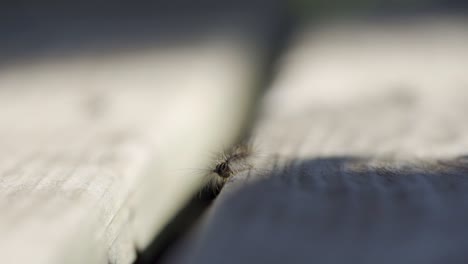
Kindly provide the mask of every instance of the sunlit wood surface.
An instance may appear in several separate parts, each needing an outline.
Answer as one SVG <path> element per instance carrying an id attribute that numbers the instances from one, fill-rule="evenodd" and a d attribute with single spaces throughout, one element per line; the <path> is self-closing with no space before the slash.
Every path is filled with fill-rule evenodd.
<path id="1" fill-rule="evenodd" d="M 252 94 L 251 86 L 258 62 L 251 46 L 241 38 L 212 36 L 192 42 L 178 43 L 113 53 L 72 56 L 46 57 L 3 66 L 0 70 L 0 201 L 0 263 L 133 263 L 137 250 L 142 250 L 200 184 L 202 174 L 193 173 L 198 168 L 203 168 L 211 152 L 231 143 L 238 134 L 244 120 Z"/>

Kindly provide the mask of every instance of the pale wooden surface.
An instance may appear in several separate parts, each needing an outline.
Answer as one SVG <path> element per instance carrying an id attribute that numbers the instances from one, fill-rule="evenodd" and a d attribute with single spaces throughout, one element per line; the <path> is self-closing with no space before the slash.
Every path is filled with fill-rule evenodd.
<path id="1" fill-rule="evenodd" d="M 168 263 L 465 263 L 468 258 L 468 195 L 468 124 L 466 114 L 468 110 L 468 24 L 462 19 L 400 18 L 399 22 L 357 21 L 316 25 L 300 34 L 280 64 L 279 75 L 266 95 L 260 116 L 253 133 L 260 153 L 255 170 L 236 175 L 224 188 L 200 227 L 168 257 Z"/>
<path id="2" fill-rule="evenodd" d="M 190 168 L 203 168 L 210 152 L 230 143 L 239 132 L 252 93 L 251 86 L 258 61 L 250 42 L 240 37 L 225 38 L 213 35 L 197 41 L 120 53 L 108 53 L 104 56 L 85 56 L 47 60 L 36 60 L 28 64 L 11 65 L 0 70 L 0 104 L 2 108 L 0 117 L 0 263 L 130 263 L 134 261 L 137 249 L 142 250 L 198 186 L 201 180 Z"/>

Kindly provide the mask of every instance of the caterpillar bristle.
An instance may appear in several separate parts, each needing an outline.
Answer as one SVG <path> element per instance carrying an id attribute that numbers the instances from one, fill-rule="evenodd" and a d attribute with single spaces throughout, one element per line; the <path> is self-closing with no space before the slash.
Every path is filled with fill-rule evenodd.
<path id="1" fill-rule="evenodd" d="M 225 150 L 218 154 L 213 163 L 213 166 L 206 170 L 206 175 L 203 184 L 203 191 L 208 191 L 217 194 L 221 190 L 225 183 L 235 175 L 243 171 L 249 170 L 253 167 L 251 163 L 250 158 L 254 153 L 252 144 L 244 143 L 240 143 L 242 144 L 237 144 L 226 150 Z"/>

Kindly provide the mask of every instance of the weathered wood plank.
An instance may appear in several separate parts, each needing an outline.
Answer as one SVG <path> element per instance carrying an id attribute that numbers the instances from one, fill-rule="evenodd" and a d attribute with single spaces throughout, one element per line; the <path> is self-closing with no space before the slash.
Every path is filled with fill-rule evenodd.
<path id="1" fill-rule="evenodd" d="M 468 66 L 468 33 L 466 20 L 417 18 L 395 22 L 360 21 L 326 24 L 300 34 L 289 52 L 282 61 L 278 77 L 264 100 L 262 111 L 253 134 L 260 153 L 253 171 L 237 174 L 227 183 L 201 227 L 167 262 L 181 263 L 464 263 L 468 257 L 468 231 L 466 227 L 468 203 L 468 168 L 466 156 L 468 145 L 466 115 L 468 111 L 468 77 L 465 70 Z"/>
<path id="2" fill-rule="evenodd" d="M 237 136 L 252 97 L 251 82 L 256 72 L 257 60 L 250 42 L 239 35 L 228 39 L 213 35 L 214 39 L 208 39 L 165 47 L 155 47 L 137 51 L 101 56 L 82 56 L 69 59 L 37 60 L 28 64 L 13 65 L 0 71 L 0 104 L 2 108 L 0 118 L 0 263 L 131 263 L 135 258 L 136 250 L 144 248 L 158 231 L 196 189 L 201 176 L 182 169 L 202 167 L 209 155 L 200 156 L 222 145 L 227 145 Z"/>

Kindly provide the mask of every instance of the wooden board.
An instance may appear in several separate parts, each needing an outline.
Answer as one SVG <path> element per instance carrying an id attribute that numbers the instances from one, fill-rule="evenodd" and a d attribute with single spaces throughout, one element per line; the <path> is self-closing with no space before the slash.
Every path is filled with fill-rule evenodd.
<path id="1" fill-rule="evenodd" d="M 202 175 L 196 175 L 191 168 L 203 168 L 211 152 L 231 143 L 238 134 L 246 115 L 253 91 L 251 86 L 259 61 L 247 36 L 233 35 L 229 38 L 213 34 L 197 40 L 172 45 L 150 46 L 143 49 L 108 52 L 101 56 L 94 54 L 49 59 L 37 58 L 26 63 L 13 64 L 0 68 L 0 147 L 0 263 L 131 263 L 135 259 L 136 251 L 144 248 L 200 184 Z"/>
<path id="2" fill-rule="evenodd" d="M 467 21 L 459 18 L 420 18 L 379 21 L 371 20 L 337 21 L 312 25 L 298 35 L 288 54 L 281 61 L 277 77 L 264 99 L 261 113 L 252 135 L 259 151 L 254 170 L 237 174 L 227 183 L 199 228 L 166 261 L 170 263 L 464 263 L 468 257 L 468 213 L 468 160 L 466 155 L 468 147 L 468 74 L 468 38 Z"/>

